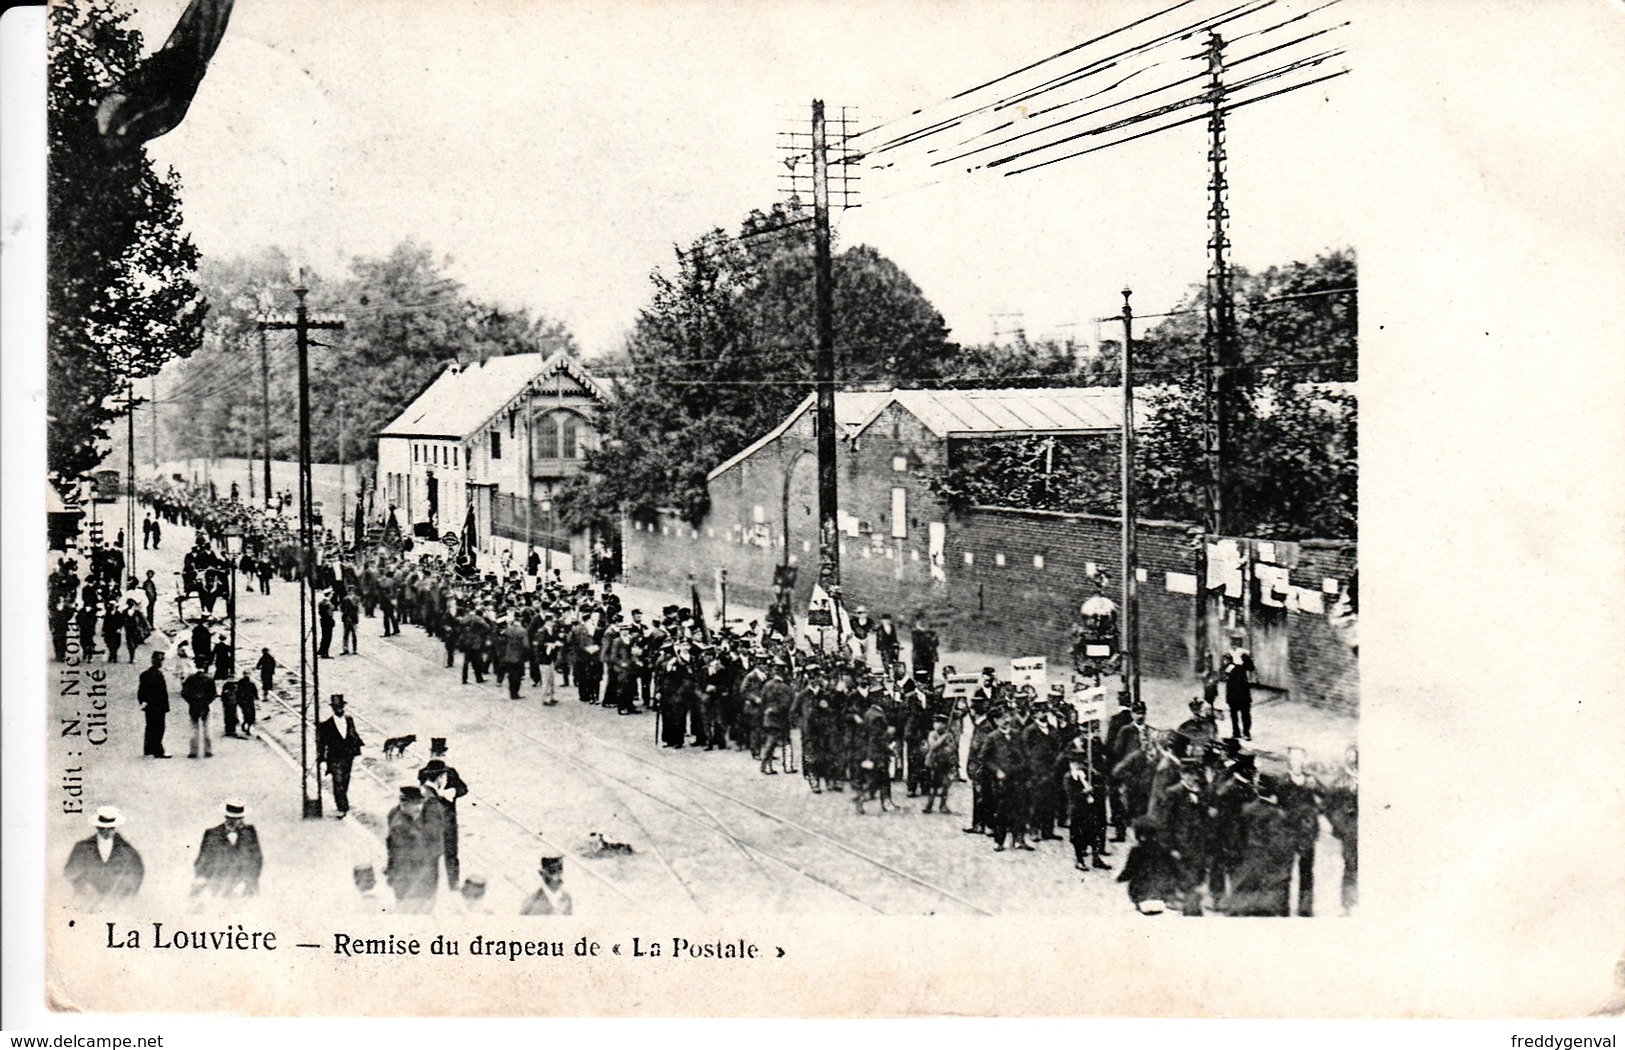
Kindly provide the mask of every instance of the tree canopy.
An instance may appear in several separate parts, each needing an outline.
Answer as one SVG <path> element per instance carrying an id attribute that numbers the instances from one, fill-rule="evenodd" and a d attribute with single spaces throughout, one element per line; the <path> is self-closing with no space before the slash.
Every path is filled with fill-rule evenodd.
<path id="1" fill-rule="evenodd" d="M 1347 249 L 1257 273 L 1234 270 L 1239 364 L 1231 404 L 1226 496 L 1231 533 L 1270 538 L 1354 538 L 1357 524 L 1357 308 L 1355 255 Z M 1139 425 L 1135 464 L 1137 517 L 1196 522 L 1205 520 L 1204 383 L 1205 288 L 1198 286 L 1163 320 L 1135 342 L 1136 385 L 1147 389 L 1148 412 Z M 933 489 L 954 506 L 985 504 L 1108 514 L 1121 512 L 1116 438 L 1068 439 L 1014 438 L 979 442 L 962 450 L 951 467 L 930 480 Z M 1099 377 L 1116 385 L 1117 348 L 1102 356 Z"/>
<path id="2" fill-rule="evenodd" d="M 506 311 L 469 298 L 458 283 L 446 277 L 432 248 L 407 240 L 382 257 L 353 259 L 348 274 L 335 281 L 306 271 L 307 304 L 312 316 L 338 316 L 346 324 L 342 331 L 313 331 L 309 353 L 313 458 L 318 461 L 359 460 L 373 455 L 373 435 L 396 417 L 449 360 L 467 362 L 514 353 L 579 353 L 575 340 L 562 323 L 521 310 Z M 167 376 L 163 400 L 176 409 L 162 415 L 176 448 L 182 455 L 247 456 L 263 449 L 259 320 L 269 315 L 291 315 L 296 302 L 290 291 L 294 268 L 281 249 L 269 249 L 251 257 L 202 263 L 201 281 L 214 308 L 201 352 Z M 270 377 L 271 452 L 277 458 L 297 457 L 297 370 L 294 334 L 286 331 L 266 332 Z"/>
<path id="3" fill-rule="evenodd" d="M 173 169 L 159 175 L 142 148 L 110 152 L 102 145 L 95 118 L 97 104 L 137 63 L 143 46 L 140 34 L 127 26 L 128 11 L 111 0 L 88 0 L 49 6 L 47 325 L 47 453 L 50 478 L 64 492 L 101 460 L 110 422 L 126 412 L 132 382 L 155 374 L 168 361 L 189 356 L 200 345 L 206 306 L 193 277 L 199 253 L 181 230 L 180 181 Z"/>
<path id="4" fill-rule="evenodd" d="M 814 248 L 808 213 L 793 199 L 766 212 L 752 212 L 735 237 L 718 228 L 675 251 L 675 266 L 651 273 L 652 294 L 628 340 L 615 402 L 603 419 L 603 442 L 561 497 L 562 513 L 575 524 L 611 517 L 622 508 L 643 518 L 668 505 L 695 521 L 707 510 L 706 473 L 775 425 L 813 389 L 815 369 Z M 858 246 L 836 253 L 832 260 L 836 376 L 838 383 L 925 384 L 953 374 L 957 352 L 942 316 L 901 268 L 870 246 Z"/>

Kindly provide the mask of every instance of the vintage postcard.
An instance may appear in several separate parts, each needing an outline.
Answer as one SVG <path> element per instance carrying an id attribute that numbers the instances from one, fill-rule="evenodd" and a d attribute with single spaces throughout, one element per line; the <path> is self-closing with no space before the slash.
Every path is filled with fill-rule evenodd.
<path id="1" fill-rule="evenodd" d="M 60 0 L 45 14 L 43 286 L 17 285 L 18 247 L 38 230 L 7 167 L 7 309 L 44 297 L 40 329 L 6 329 L 7 443 L 7 909 L 35 930 L 24 1016 L 489 1017 L 1617 1017 L 1625 991 L 1620 603 L 1620 302 L 1625 30 L 1617 6 L 1263 0 L 754 3 Z"/>

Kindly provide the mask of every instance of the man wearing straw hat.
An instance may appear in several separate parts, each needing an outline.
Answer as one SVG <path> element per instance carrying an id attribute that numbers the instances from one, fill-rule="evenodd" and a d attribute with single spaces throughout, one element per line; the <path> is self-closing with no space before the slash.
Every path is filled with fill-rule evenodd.
<path id="1" fill-rule="evenodd" d="M 73 886 L 77 895 L 101 901 L 128 898 L 137 894 L 144 877 L 144 866 L 138 853 L 116 830 L 124 824 L 124 818 L 115 806 L 100 806 L 91 821 L 95 834 L 74 844 L 64 870 L 64 875 Z"/>
<path id="2" fill-rule="evenodd" d="M 204 893 L 217 897 L 249 897 L 257 895 L 263 861 L 255 827 L 246 823 L 247 806 L 239 797 L 225 801 L 223 823 L 205 830 L 194 866 L 195 880 L 191 891 L 194 896 Z"/>

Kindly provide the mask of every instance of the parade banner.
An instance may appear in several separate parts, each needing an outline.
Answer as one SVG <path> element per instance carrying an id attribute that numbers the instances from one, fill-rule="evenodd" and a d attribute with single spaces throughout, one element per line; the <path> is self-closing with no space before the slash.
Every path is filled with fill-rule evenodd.
<path id="1" fill-rule="evenodd" d="M 957 673 L 947 676 L 943 692 L 944 698 L 950 699 L 968 698 L 973 695 L 981 680 L 979 675 L 973 674 L 961 674 Z"/>
<path id="2" fill-rule="evenodd" d="M 1030 685 L 1036 690 L 1043 692 L 1047 685 L 1047 658 L 1041 657 L 1022 657 L 1011 659 L 1011 682 L 1017 685 Z"/>

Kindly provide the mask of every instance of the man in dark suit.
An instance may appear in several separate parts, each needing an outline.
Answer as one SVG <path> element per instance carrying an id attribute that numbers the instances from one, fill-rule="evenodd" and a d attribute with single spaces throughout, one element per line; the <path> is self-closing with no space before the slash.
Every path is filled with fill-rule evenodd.
<path id="1" fill-rule="evenodd" d="M 321 596 L 318 604 L 317 615 L 320 632 L 320 638 L 317 656 L 321 658 L 330 658 L 330 646 L 335 624 L 335 618 L 333 602 L 330 594 L 324 591 Z"/>
<path id="2" fill-rule="evenodd" d="M 319 724 L 317 736 L 317 764 L 325 763 L 333 783 L 333 795 L 337 818 L 343 819 L 349 810 L 348 789 L 353 761 L 361 752 L 364 742 L 355 728 L 353 719 L 345 714 L 346 704 L 343 694 L 334 694 L 330 697 L 331 717 Z"/>
<path id="3" fill-rule="evenodd" d="M 198 758 L 200 739 L 204 757 L 212 757 L 212 743 L 210 739 L 208 724 L 210 708 L 217 697 L 217 689 L 214 681 L 206 671 L 200 668 L 196 670 L 182 682 L 181 697 L 187 702 L 189 719 L 192 729 L 189 758 Z"/>
<path id="4" fill-rule="evenodd" d="M 138 703 L 145 715 L 144 756 L 158 758 L 170 758 L 163 745 L 167 714 L 170 708 L 166 677 L 163 671 L 163 663 L 165 655 L 161 650 L 151 653 L 151 666 L 141 674 L 138 686 Z"/>
<path id="5" fill-rule="evenodd" d="M 217 897 L 235 898 L 257 896 L 263 862 L 256 829 L 245 822 L 247 806 L 241 799 L 234 798 L 225 802 L 223 823 L 205 830 L 194 865 L 195 879 L 191 892 L 193 896 L 205 893 Z"/>
<path id="6" fill-rule="evenodd" d="M 431 738 L 430 761 L 418 772 L 418 780 L 425 792 L 425 806 L 439 805 L 444 825 L 443 851 L 448 889 L 455 892 L 460 887 L 459 837 L 456 801 L 468 793 L 468 787 L 456 769 L 445 762 L 447 747 L 445 738 Z"/>
<path id="7" fill-rule="evenodd" d="M 144 877 L 144 866 L 138 853 L 116 830 L 125 823 L 122 815 L 113 805 L 99 808 L 91 823 L 96 832 L 93 836 L 75 843 L 64 869 L 64 875 L 80 897 L 93 899 L 94 903 L 131 897 L 137 894 Z"/>
<path id="8" fill-rule="evenodd" d="M 213 659 L 213 639 L 208 616 L 196 622 L 191 633 L 192 648 L 194 663 L 200 669 L 208 668 L 211 664 Z"/>
<path id="9" fill-rule="evenodd" d="M 995 851 L 1004 851 L 1007 836 L 1011 838 L 1013 848 L 1027 850 L 1035 848 L 1026 842 L 1026 828 L 1028 817 L 1027 783 L 1029 776 L 1026 754 L 1016 731 L 1014 714 L 1007 710 L 998 715 L 998 728 L 988 739 L 983 755 L 982 778 L 995 840 Z"/>
<path id="10" fill-rule="evenodd" d="M 1251 681 L 1256 669 L 1250 653 L 1243 645 L 1244 635 L 1233 634 L 1231 647 L 1224 654 L 1221 660 L 1220 670 L 1224 683 L 1225 702 L 1231 713 L 1232 737 L 1251 741 Z"/>
<path id="11" fill-rule="evenodd" d="M 388 815 L 387 849 L 388 861 L 384 874 L 395 895 L 399 912 L 411 914 L 427 914 L 432 912 L 438 887 L 439 861 L 443 850 L 444 836 L 441 807 L 427 805 L 422 788 L 414 784 L 400 787 L 400 802 Z"/>

